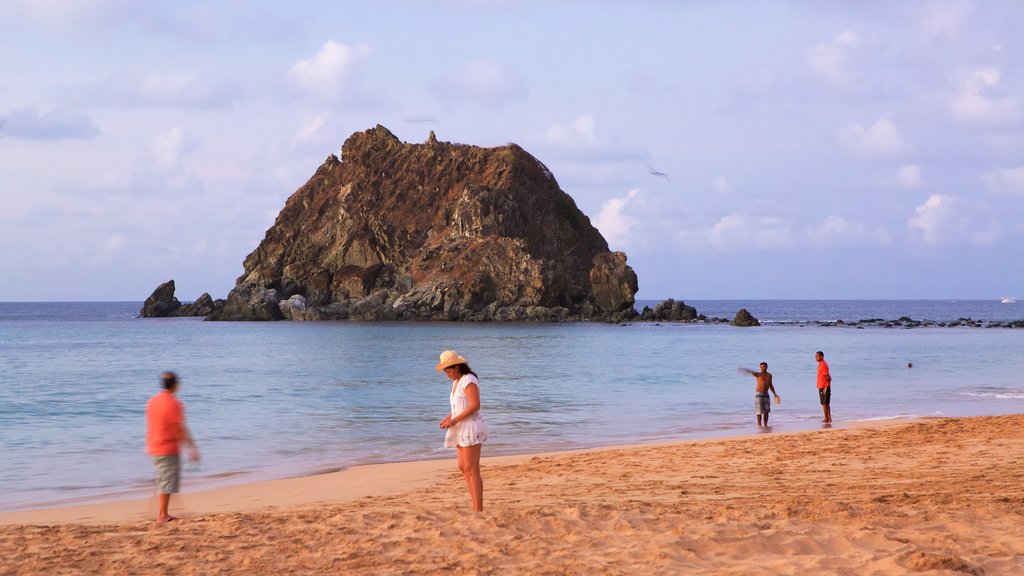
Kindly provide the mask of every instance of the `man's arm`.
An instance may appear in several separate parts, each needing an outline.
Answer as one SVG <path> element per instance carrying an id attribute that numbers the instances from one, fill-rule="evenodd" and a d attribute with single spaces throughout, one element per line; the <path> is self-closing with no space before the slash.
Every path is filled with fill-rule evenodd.
<path id="1" fill-rule="evenodd" d="M 190 451 L 190 459 L 194 461 L 199 461 L 200 457 L 197 445 L 196 445 L 192 436 L 184 423 L 179 423 L 179 441 L 189 447 Z"/>

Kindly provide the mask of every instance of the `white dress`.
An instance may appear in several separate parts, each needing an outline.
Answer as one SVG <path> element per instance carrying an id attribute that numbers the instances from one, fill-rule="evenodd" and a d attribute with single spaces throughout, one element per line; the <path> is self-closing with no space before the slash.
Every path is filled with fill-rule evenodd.
<path id="1" fill-rule="evenodd" d="M 447 429 L 444 441 L 444 447 L 449 448 L 460 446 L 469 446 L 481 444 L 488 439 L 488 430 L 481 411 L 478 409 L 474 414 L 460 421 L 453 426 Z M 473 374 L 467 374 L 462 376 L 453 387 L 450 397 L 451 415 L 463 414 L 469 405 L 469 400 L 465 392 L 467 386 L 471 383 L 475 384 L 479 387 L 479 380 Z"/>

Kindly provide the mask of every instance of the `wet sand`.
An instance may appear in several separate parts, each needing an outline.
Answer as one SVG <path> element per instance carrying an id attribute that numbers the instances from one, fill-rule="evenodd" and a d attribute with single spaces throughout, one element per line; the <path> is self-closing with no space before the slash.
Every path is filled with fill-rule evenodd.
<path id="1" fill-rule="evenodd" d="M 667 444 L 484 459 L 485 513 L 473 515 L 464 482 L 451 460 L 367 466 L 330 474 L 176 495 L 171 508 L 182 520 L 161 526 L 150 520 L 152 500 L 0 514 L 0 573 L 208 574 L 335 573 L 386 574 L 595 574 L 677 573 L 700 574 L 1024 574 L 1024 415 L 925 420 L 894 424 Z"/>

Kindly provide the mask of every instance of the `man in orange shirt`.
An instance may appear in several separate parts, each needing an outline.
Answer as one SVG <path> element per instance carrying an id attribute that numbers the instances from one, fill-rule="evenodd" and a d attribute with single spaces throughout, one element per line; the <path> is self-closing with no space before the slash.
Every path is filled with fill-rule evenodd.
<path id="1" fill-rule="evenodd" d="M 146 436 L 147 452 L 154 457 L 157 474 L 156 482 L 159 499 L 159 508 L 156 520 L 161 523 L 178 520 L 168 513 L 170 495 L 179 491 L 181 466 L 179 452 L 179 444 L 183 443 L 190 448 L 190 458 L 194 461 L 199 461 L 199 452 L 185 424 L 184 408 L 175 395 L 178 385 L 177 376 L 171 372 L 166 372 L 161 375 L 161 381 L 164 389 L 149 400 L 146 406 L 147 432 Z"/>
<path id="2" fill-rule="evenodd" d="M 815 357 L 818 364 L 816 385 L 819 393 L 819 398 L 823 411 L 824 418 L 823 423 L 832 423 L 830 408 L 831 384 L 831 378 L 828 365 L 824 359 L 823 351 L 817 351 Z"/>

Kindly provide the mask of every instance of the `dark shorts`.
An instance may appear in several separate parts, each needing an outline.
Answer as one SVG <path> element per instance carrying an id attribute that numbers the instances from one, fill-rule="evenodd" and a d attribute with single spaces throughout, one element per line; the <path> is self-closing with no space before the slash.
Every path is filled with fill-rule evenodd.
<path id="1" fill-rule="evenodd" d="M 821 405 L 830 405 L 831 387 L 829 386 L 827 387 L 818 389 L 819 394 L 819 398 Z"/>

